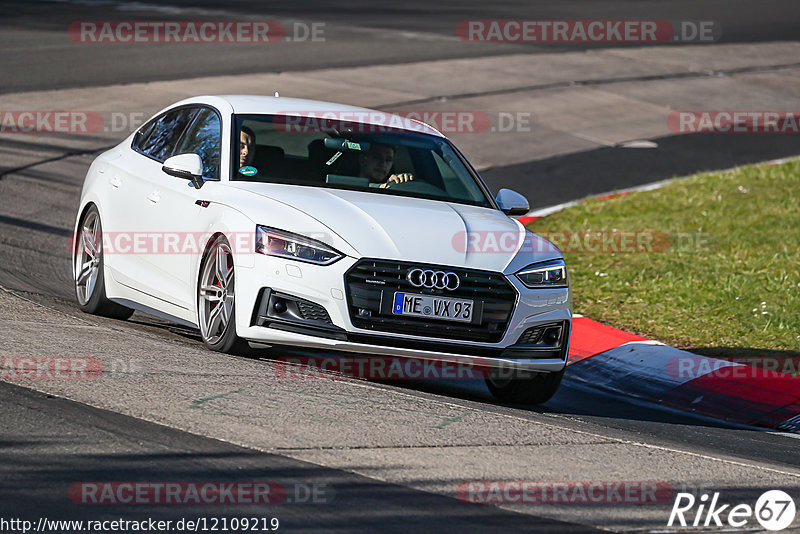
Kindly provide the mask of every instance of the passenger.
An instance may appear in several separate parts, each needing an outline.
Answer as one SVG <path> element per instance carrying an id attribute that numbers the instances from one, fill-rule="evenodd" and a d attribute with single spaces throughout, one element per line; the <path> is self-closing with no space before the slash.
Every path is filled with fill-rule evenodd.
<path id="1" fill-rule="evenodd" d="M 249 128 L 243 125 L 240 131 L 240 150 L 239 161 L 240 167 L 248 166 L 253 163 L 255 156 L 255 140 L 256 138 L 254 132 Z"/>

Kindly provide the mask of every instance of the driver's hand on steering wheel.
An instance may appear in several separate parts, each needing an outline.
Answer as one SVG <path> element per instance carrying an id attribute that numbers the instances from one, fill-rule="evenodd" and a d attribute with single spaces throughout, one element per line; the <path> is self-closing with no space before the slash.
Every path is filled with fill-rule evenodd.
<path id="1" fill-rule="evenodd" d="M 403 173 L 399 174 L 392 174 L 387 180 L 387 181 L 379 186 L 381 188 L 385 188 L 391 184 L 396 183 L 400 183 L 409 182 L 414 180 L 413 174 L 409 173 Z"/>

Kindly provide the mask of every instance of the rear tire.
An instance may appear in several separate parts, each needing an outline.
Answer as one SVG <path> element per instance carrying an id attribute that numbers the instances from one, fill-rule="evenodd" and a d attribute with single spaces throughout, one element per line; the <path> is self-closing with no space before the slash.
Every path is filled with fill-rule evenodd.
<path id="1" fill-rule="evenodd" d="M 73 276 L 76 298 L 82 312 L 123 320 L 127 319 L 133 314 L 133 310 L 107 299 L 104 284 L 104 270 L 102 228 L 101 220 L 96 206 L 92 205 L 83 216 L 79 225 L 74 244 Z"/>
<path id="2" fill-rule="evenodd" d="M 541 373 L 529 378 L 506 378 L 489 375 L 485 378 L 487 386 L 495 398 L 499 401 L 512 404 L 534 405 L 543 403 L 549 400 L 557 391 L 566 370 L 562 370 L 555 373 Z"/>
<path id="3" fill-rule="evenodd" d="M 235 278 L 233 256 L 229 243 L 224 236 L 219 235 L 209 245 L 201 263 L 197 289 L 198 322 L 204 343 L 210 350 L 230 354 L 245 355 L 251 350 L 246 340 L 236 336 L 236 326 L 234 294 Z"/>

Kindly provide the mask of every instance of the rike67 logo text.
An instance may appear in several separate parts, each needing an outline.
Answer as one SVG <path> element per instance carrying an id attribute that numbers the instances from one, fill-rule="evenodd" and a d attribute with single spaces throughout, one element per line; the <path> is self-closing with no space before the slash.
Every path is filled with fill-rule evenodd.
<path id="1" fill-rule="evenodd" d="M 790 526 L 794 520 L 796 512 L 795 502 L 789 494 L 780 490 L 770 490 L 760 496 L 753 507 L 748 504 L 720 504 L 720 492 L 714 492 L 712 496 L 706 493 L 701 494 L 698 499 L 694 494 L 681 492 L 677 494 L 667 525 L 671 526 L 692 527 L 720 527 L 727 526 L 737 528 L 742 528 L 754 519 L 765 529 L 772 531 L 780 531 Z"/>

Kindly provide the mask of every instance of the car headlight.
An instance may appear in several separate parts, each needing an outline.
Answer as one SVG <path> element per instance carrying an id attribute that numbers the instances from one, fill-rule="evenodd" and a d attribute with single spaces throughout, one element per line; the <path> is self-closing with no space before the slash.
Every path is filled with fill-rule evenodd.
<path id="1" fill-rule="evenodd" d="M 563 260 L 553 260 L 537 264 L 531 265 L 516 273 L 516 275 L 524 285 L 530 288 L 559 288 L 568 287 L 568 280 L 566 266 Z"/>
<path id="2" fill-rule="evenodd" d="M 256 229 L 256 253 L 274 256 L 321 265 L 330 265 L 345 256 L 331 247 L 323 243 L 304 236 L 287 232 L 264 226 L 258 225 Z"/>

